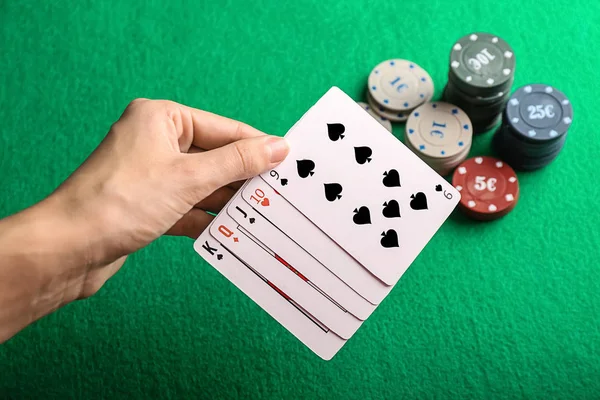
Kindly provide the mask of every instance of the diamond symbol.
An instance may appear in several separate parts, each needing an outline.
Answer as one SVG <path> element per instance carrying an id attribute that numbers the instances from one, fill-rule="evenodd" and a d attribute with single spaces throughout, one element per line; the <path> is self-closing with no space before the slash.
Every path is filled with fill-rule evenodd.
<path id="1" fill-rule="evenodd" d="M 509 182 L 512 183 L 516 182 L 516 177 L 513 176 L 509 178 Z"/>
<path id="2" fill-rule="evenodd" d="M 554 130 L 551 130 L 549 133 L 550 137 L 555 137 L 559 134 Z"/>
<path id="3" fill-rule="evenodd" d="M 475 163 L 480 164 L 482 164 L 483 160 L 482 157 L 476 157 L 475 159 Z"/>
<path id="4" fill-rule="evenodd" d="M 468 203 L 468 207 L 472 208 L 476 206 L 476 202 L 472 200 L 471 199 Z"/>
<path id="5" fill-rule="evenodd" d="M 506 76 L 510 75 L 511 71 L 511 69 L 505 68 L 507 69 L 503 69 L 503 74 Z"/>
<path id="6" fill-rule="evenodd" d="M 537 134 L 535 130 L 529 130 L 528 132 L 528 136 L 531 137 L 537 136 L 535 135 Z"/>
<path id="7" fill-rule="evenodd" d="M 451 64 L 452 67 L 454 68 L 458 68 L 460 65 L 461 64 L 457 61 L 453 61 Z"/>
<path id="8" fill-rule="evenodd" d="M 492 38 L 492 43 L 497 43 L 498 42 L 498 38 L 497 37 L 493 37 L 495 38 Z"/>
<path id="9" fill-rule="evenodd" d="M 513 53 L 509 51 L 505 51 L 504 56 L 506 58 L 511 58 L 513 57 Z"/>
<path id="10" fill-rule="evenodd" d="M 515 106 L 519 105 L 519 100 L 515 98 L 514 98 L 510 100 L 510 105 Z"/>
<path id="11" fill-rule="evenodd" d="M 461 176 L 462 175 L 466 174 L 467 171 L 465 167 L 463 166 L 464 167 L 460 167 L 458 168 L 458 172 Z"/>
<path id="12" fill-rule="evenodd" d="M 490 204 L 488 208 L 488 210 L 493 212 L 497 211 L 497 207 L 493 204 Z"/>
<path id="13" fill-rule="evenodd" d="M 476 41 L 478 38 L 479 37 L 475 34 L 471 34 L 473 35 L 470 35 L 470 40 L 472 41 Z"/>
<path id="14" fill-rule="evenodd" d="M 472 80 L 472 76 L 467 76 L 466 79 L 467 82 L 471 82 Z"/>
<path id="15" fill-rule="evenodd" d="M 494 82 L 495 81 L 491 78 L 487 78 L 489 79 L 486 81 L 489 85 L 492 85 Z"/>
<path id="16" fill-rule="evenodd" d="M 570 103 L 568 99 L 564 99 L 562 102 L 563 105 L 568 105 Z"/>
<path id="17" fill-rule="evenodd" d="M 553 92 L 553 88 L 548 86 L 548 87 L 545 88 L 545 92 L 547 93 L 551 93 Z"/>
<path id="18" fill-rule="evenodd" d="M 563 120 L 564 123 L 567 124 L 571 124 L 572 120 L 570 117 L 565 117 Z"/>
<path id="19" fill-rule="evenodd" d="M 463 48 L 462 47 L 460 43 L 456 43 L 453 48 L 455 51 L 459 51 Z"/>
<path id="20" fill-rule="evenodd" d="M 499 161 L 497 161 L 495 165 L 496 165 L 497 168 L 502 168 L 503 166 L 503 162 Z"/>
<path id="21" fill-rule="evenodd" d="M 511 122 L 515 124 L 517 124 L 519 122 L 519 118 L 515 117 L 511 119 Z"/>
<path id="22" fill-rule="evenodd" d="M 505 198 L 507 202 L 508 201 L 510 202 L 514 201 L 514 197 L 513 195 L 509 193 L 510 194 L 506 194 Z"/>
<path id="23" fill-rule="evenodd" d="M 527 93 L 531 93 L 532 91 L 532 87 L 530 86 L 526 86 L 524 89 L 525 92 Z"/>
<path id="24" fill-rule="evenodd" d="M 458 191 L 462 191 L 463 187 L 459 185 L 455 187 Z"/>

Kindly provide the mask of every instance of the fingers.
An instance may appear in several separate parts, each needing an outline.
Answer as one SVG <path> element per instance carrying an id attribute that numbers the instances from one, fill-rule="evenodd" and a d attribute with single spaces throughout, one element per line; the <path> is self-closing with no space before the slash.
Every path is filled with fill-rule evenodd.
<path id="1" fill-rule="evenodd" d="M 209 196 L 196 205 L 196 207 L 206 211 L 212 212 L 218 214 L 235 193 L 236 191 L 229 187 L 225 186 L 218 189 Z"/>
<path id="2" fill-rule="evenodd" d="M 192 145 L 207 150 L 209 150 L 224 146 L 232 142 L 244 139 L 262 136 L 267 134 L 244 123 L 205 111 L 185 106 L 181 106 L 191 115 L 193 134 Z"/>
<path id="3" fill-rule="evenodd" d="M 219 188 L 235 182 L 253 177 L 269 170 L 283 161 L 289 152 L 289 145 L 285 139 L 272 136 L 261 136 L 237 141 L 216 149 L 202 153 L 189 155 L 185 161 L 187 163 L 186 170 L 191 171 L 189 183 L 193 192 L 200 200 L 209 195 Z"/>
<path id="4" fill-rule="evenodd" d="M 203 210 L 197 208 L 193 208 L 178 221 L 166 234 L 173 236 L 186 236 L 195 239 L 203 232 L 210 223 L 214 217 L 208 214 Z"/>

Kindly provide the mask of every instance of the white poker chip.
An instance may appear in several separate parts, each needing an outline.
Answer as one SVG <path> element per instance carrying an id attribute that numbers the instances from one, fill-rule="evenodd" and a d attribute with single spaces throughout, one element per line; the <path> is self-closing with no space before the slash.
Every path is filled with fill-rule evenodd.
<path id="1" fill-rule="evenodd" d="M 389 119 L 378 114 L 377 114 L 369 104 L 363 102 L 359 102 L 356 104 L 358 104 L 370 115 L 376 120 L 391 133 L 392 131 L 392 125 Z"/>
<path id="2" fill-rule="evenodd" d="M 410 61 L 399 59 L 387 60 L 377 65 L 371 72 L 368 79 L 368 87 L 369 93 L 375 102 L 384 108 L 392 112 L 401 111 L 412 110 L 425 102 L 425 99 L 432 96 L 434 91 L 434 87 L 433 82 L 430 76 L 425 70 L 415 63 Z"/>

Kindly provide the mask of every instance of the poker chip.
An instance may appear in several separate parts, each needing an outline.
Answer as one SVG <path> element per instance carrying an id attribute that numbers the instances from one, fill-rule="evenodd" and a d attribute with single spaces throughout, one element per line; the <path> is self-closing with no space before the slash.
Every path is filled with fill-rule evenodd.
<path id="1" fill-rule="evenodd" d="M 405 122 L 408 118 L 410 112 L 400 111 L 395 111 L 389 110 L 382 106 L 376 103 L 369 93 L 366 94 L 367 101 L 372 111 L 381 117 L 393 122 Z"/>
<path id="2" fill-rule="evenodd" d="M 506 120 L 511 130 L 521 135 L 528 141 L 545 141 L 552 140 L 566 134 L 572 122 L 573 112 L 569 99 L 560 91 L 548 85 L 538 84 L 531 84 L 520 88 L 511 96 L 506 107 Z"/>
<path id="3" fill-rule="evenodd" d="M 370 115 L 376 120 L 391 133 L 392 133 L 392 125 L 389 119 L 385 117 L 383 117 L 377 114 L 370 105 L 363 102 L 359 102 L 356 104 L 358 104 Z"/>
<path id="4" fill-rule="evenodd" d="M 487 156 L 478 156 L 462 162 L 456 169 L 452 177 L 452 184 L 462 195 L 458 206 L 465 214 L 471 218 L 484 221 L 494 220 L 504 216 L 514 209 L 519 198 L 519 183 L 515 172 L 505 161 Z"/>
<path id="5" fill-rule="evenodd" d="M 454 105 L 442 102 L 433 102 L 424 104 L 413 111 L 408 119 L 405 130 L 405 144 L 417 155 L 441 175 L 446 175 L 467 157 L 471 147 L 473 134 L 471 121 L 464 111 Z"/>
<path id="6" fill-rule="evenodd" d="M 450 59 L 451 73 L 460 81 L 465 83 L 464 88 L 473 89 L 472 94 L 477 95 L 477 89 L 494 90 L 503 86 L 514 77 L 515 63 L 515 57 L 512 49 L 504 40 L 497 36 L 486 33 L 472 33 L 459 39 L 452 48 Z"/>
<path id="7" fill-rule="evenodd" d="M 486 132 L 494 128 L 499 122 L 509 96 L 514 79 L 514 74 L 516 63 L 512 48 L 500 37 L 486 33 L 473 33 L 460 38 L 451 48 L 448 81 L 443 93 L 443 98 L 446 102 L 457 105 L 465 111 L 473 123 L 473 130 L 475 134 Z"/>
<path id="8" fill-rule="evenodd" d="M 427 98 L 431 98 L 434 92 L 434 85 L 430 75 L 425 70 L 415 63 L 411 61 L 399 59 L 390 59 L 382 62 L 373 68 L 368 78 L 368 91 L 372 99 L 379 105 L 387 110 L 393 111 L 408 111 L 412 110 L 425 102 Z"/>
<path id="9" fill-rule="evenodd" d="M 549 85 L 537 84 L 530 84 L 517 89 L 508 100 L 503 116 L 502 125 L 495 133 L 492 144 L 498 156 L 505 160 L 518 170 L 531 171 L 545 167 L 554 161 L 562 151 L 568 135 L 568 131 L 573 119 L 573 111 L 571 103 L 564 93 Z"/>

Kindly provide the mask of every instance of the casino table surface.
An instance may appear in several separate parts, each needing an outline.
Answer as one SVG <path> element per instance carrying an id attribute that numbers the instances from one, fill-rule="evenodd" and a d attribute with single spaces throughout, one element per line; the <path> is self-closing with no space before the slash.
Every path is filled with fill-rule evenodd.
<path id="1" fill-rule="evenodd" d="M 491 32 L 505 39 L 514 49 L 517 61 L 514 89 L 528 83 L 548 83 L 567 93 L 574 107 L 574 121 L 564 149 L 556 161 L 543 170 L 519 174 L 522 195 L 514 211 L 501 220 L 485 223 L 468 220 L 456 211 L 441 228 L 382 304 L 331 362 L 322 361 L 195 253 L 190 239 L 164 237 L 130 257 L 124 268 L 93 298 L 72 304 L 32 325 L 0 347 L 0 399 L 59 398 L 157 398 L 330 399 L 469 398 L 588 399 L 600 397 L 600 184 L 596 174 L 600 167 L 597 137 L 600 23 L 600 2 L 582 0 L 534 2 L 506 1 L 276 1 L 272 0 L 70 1 L 0 0 L 0 217 L 11 215 L 44 198 L 87 158 L 131 100 L 137 97 L 169 99 L 241 120 L 269 133 L 283 135 L 330 86 L 336 85 L 357 100 L 363 100 L 367 76 L 373 66 L 390 57 L 415 61 L 432 75 L 438 99 L 446 81 L 450 48 L 457 38 L 475 31 Z M 491 132 L 475 137 L 471 155 L 490 154 Z M 403 125 L 395 125 L 394 136 L 401 138 Z"/>

